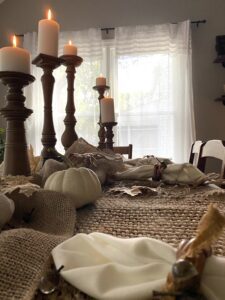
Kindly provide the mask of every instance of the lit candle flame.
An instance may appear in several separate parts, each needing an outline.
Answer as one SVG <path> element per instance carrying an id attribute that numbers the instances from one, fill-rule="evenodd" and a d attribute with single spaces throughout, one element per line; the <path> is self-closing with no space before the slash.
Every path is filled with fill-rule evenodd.
<path id="1" fill-rule="evenodd" d="M 99 76 L 100 77 L 101 77 L 102 79 L 103 75 L 101 72 Z"/>
<path id="2" fill-rule="evenodd" d="M 15 34 L 13 37 L 13 47 L 17 47 L 17 40 Z"/>
<path id="3" fill-rule="evenodd" d="M 48 11 L 48 20 L 51 20 L 52 18 L 52 13 L 50 9 Z"/>
<path id="4" fill-rule="evenodd" d="M 70 39 L 69 41 L 69 45 L 72 45 L 72 41 Z"/>

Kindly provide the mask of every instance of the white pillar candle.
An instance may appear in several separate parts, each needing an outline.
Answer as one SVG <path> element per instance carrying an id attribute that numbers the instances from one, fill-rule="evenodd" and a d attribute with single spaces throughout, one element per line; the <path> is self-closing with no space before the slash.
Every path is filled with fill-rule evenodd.
<path id="1" fill-rule="evenodd" d="M 115 122 L 114 106 L 114 102 L 113 98 L 105 97 L 100 100 L 101 114 L 101 123 Z"/>
<path id="2" fill-rule="evenodd" d="M 57 57 L 58 55 L 58 44 L 59 28 L 59 24 L 55 21 L 51 19 L 51 10 L 49 10 L 48 13 L 48 19 L 44 19 L 39 21 L 38 28 L 38 54 L 43 53 L 41 54 L 46 54 L 48 55 Z"/>
<path id="3" fill-rule="evenodd" d="M 100 76 L 96 78 L 96 86 L 105 86 L 106 84 L 106 78 L 102 76 L 104 75 L 100 74 Z"/>
<path id="4" fill-rule="evenodd" d="M 64 46 L 63 51 L 63 55 L 75 55 L 76 57 L 77 53 L 77 48 L 76 46 L 72 44 L 71 40 L 70 39 L 69 43 Z"/>
<path id="5" fill-rule="evenodd" d="M 4 47 L 0 49 L 0 71 L 10 71 L 19 72 L 23 73 L 30 74 L 30 53 L 25 49 L 16 47 L 16 37 L 14 34 L 13 41 L 13 47 Z"/>

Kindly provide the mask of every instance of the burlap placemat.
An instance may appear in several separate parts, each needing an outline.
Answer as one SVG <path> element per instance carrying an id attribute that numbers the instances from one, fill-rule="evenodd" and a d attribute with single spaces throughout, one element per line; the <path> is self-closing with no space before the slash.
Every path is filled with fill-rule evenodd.
<path id="1" fill-rule="evenodd" d="M 39 282 L 44 271 L 52 249 L 57 245 L 74 234 L 75 216 L 76 216 L 74 206 L 72 201 L 62 194 L 50 191 L 40 190 L 33 194 L 30 198 L 25 198 L 19 199 L 20 205 L 22 205 L 21 200 L 26 208 L 28 204 L 35 209 L 28 222 L 17 218 L 10 222 L 11 226 L 16 226 L 16 229 L 4 230 L 0 233 L 0 300 L 24 299 L 25 300 L 32 299 L 38 286 Z"/>

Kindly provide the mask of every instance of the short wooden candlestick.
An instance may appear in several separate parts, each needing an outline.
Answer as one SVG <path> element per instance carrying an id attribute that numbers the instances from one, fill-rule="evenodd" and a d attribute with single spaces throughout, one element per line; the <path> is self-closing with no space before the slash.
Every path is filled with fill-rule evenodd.
<path id="1" fill-rule="evenodd" d="M 105 147 L 106 149 L 110 149 L 113 150 L 113 142 L 114 144 L 113 139 L 114 136 L 113 131 L 113 127 L 117 125 L 117 122 L 108 122 L 106 123 L 102 123 L 102 125 L 106 127 L 106 135 L 105 133 L 106 140 Z"/>
<path id="2" fill-rule="evenodd" d="M 29 109 L 24 106 L 25 98 L 22 89 L 26 86 L 33 82 L 35 79 L 32 75 L 18 72 L 4 71 L 0 71 L 0 79 L 4 85 L 8 87 L 6 98 L 6 106 L 1 109 L 0 110 L 1 115 L 3 115 L 7 122 L 6 135 L 5 149 L 4 156 L 4 175 L 23 175 L 27 176 L 30 175 L 30 168 L 28 156 L 24 121 L 31 115 L 33 111 Z"/>
<path id="3" fill-rule="evenodd" d="M 76 69 L 76 67 L 80 66 L 83 61 L 81 57 L 73 55 L 64 55 L 60 57 L 62 65 L 66 66 L 67 80 L 67 102 L 65 110 L 66 112 L 66 116 L 64 120 L 65 128 L 65 130 L 62 135 L 61 140 L 63 146 L 66 151 L 78 138 L 77 134 L 75 130 L 76 121 L 75 114 L 74 116 L 76 109 L 75 110 L 74 95 L 74 84 Z"/>
<path id="4" fill-rule="evenodd" d="M 98 132 L 99 142 L 98 148 L 101 149 L 102 149 L 106 148 L 106 144 L 105 140 L 106 136 L 106 132 L 104 127 L 101 121 L 101 103 L 100 103 L 102 98 L 104 98 L 104 94 L 106 90 L 110 89 L 110 87 L 106 85 L 102 85 L 104 86 L 94 86 L 93 89 L 98 91 L 99 95 L 98 99 L 99 101 L 99 112 L 100 110 L 99 119 L 99 123 L 98 123 L 100 127 Z"/>
<path id="5" fill-rule="evenodd" d="M 31 62 L 35 65 L 42 68 L 44 73 L 41 78 L 43 90 L 44 102 L 44 118 L 42 134 L 42 139 L 41 139 L 43 147 L 41 154 L 44 160 L 51 158 L 58 159 L 57 152 L 55 149 L 56 140 L 52 112 L 52 100 L 54 84 L 55 80 L 52 74 L 53 70 L 60 66 L 61 63 L 59 58 L 43 54 L 40 54 Z"/>

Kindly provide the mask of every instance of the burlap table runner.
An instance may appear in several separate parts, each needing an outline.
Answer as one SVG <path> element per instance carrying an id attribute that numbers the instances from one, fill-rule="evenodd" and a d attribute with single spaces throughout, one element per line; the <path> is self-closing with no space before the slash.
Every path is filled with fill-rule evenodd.
<path id="1" fill-rule="evenodd" d="M 94 204 L 84 207 L 77 211 L 76 231 L 80 233 L 90 233 L 95 231 L 114 235 L 118 237 L 129 238 L 144 236 L 159 239 L 177 248 L 179 242 L 183 239 L 189 239 L 193 237 L 199 221 L 202 216 L 206 211 L 209 203 L 216 203 L 220 211 L 225 213 L 225 191 L 221 189 L 216 189 L 206 186 L 201 186 L 196 188 L 172 186 L 157 187 L 157 195 L 149 197 L 131 197 L 118 195 L 106 194 Z M 217 242 L 214 247 L 214 253 L 225 256 L 225 232 Z"/>
<path id="2" fill-rule="evenodd" d="M 203 186 L 195 188 L 172 186 L 157 187 L 157 195 L 149 197 L 136 197 L 132 198 L 127 196 L 115 195 L 105 192 L 103 197 L 93 204 L 80 208 L 77 212 L 76 232 L 82 233 L 101 232 L 124 238 L 144 236 L 159 239 L 170 244 L 176 248 L 181 240 L 185 238 L 189 239 L 193 237 L 199 221 L 210 203 L 217 203 L 220 211 L 225 213 L 225 191 L 220 189 L 215 189 L 207 186 Z M 61 300 L 68 299 L 73 300 L 94 299 L 74 288 L 61 278 L 58 291 L 49 296 L 37 295 L 38 300 Z M 225 256 L 225 232 L 213 247 L 214 254 Z"/>
<path id="3" fill-rule="evenodd" d="M 33 194 L 30 199 L 20 199 L 20 206 L 23 200 L 25 208 L 28 200 L 34 210 L 29 223 L 24 222 L 18 219 L 12 220 L 11 224 L 16 225 L 17 229 L 3 230 L 0 234 L 0 300 L 17 299 L 22 299 L 26 300 L 31 299 L 34 295 L 49 258 L 52 249 L 57 245 L 74 234 L 75 214 L 74 206 L 71 200 L 62 194 L 50 191 L 40 190 Z"/>

